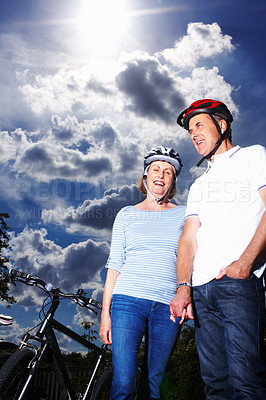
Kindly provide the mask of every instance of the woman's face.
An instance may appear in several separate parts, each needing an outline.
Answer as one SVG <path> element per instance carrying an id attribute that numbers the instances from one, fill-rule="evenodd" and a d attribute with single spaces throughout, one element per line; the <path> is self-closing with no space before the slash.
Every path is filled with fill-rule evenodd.
<path id="1" fill-rule="evenodd" d="M 167 193 L 171 186 L 175 178 L 174 167 L 170 163 L 163 161 L 155 161 L 150 164 L 147 175 L 147 185 L 149 189 L 155 197 L 163 197 Z"/>

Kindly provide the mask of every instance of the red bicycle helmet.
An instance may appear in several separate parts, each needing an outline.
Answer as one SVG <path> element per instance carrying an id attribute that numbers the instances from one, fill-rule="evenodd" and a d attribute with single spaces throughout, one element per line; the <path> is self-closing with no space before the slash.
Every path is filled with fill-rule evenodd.
<path id="1" fill-rule="evenodd" d="M 230 123 L 233 121 L 233 117 L 225 104 L 219 101 L 214 100 L 210 99 L 201 99 L 203 100 L 198 100 L 194 102 L 179 115 L 177 119 L 177 123 L 182 127 L 184 127 L 187 131 L 189 128 L 189 120 L 194 116 L 201 113 L 214 114 L 218 113 L 224 116 L 226 121 Z"/>
<path id="2" fill-rule="evenodd" d="M 210 99 L 202 99 L 194 102 L 179 115 L 177 119 L 177 123 L 182 127 L 189 131 L 189 120 L 194 116 L 203 113 L 209 114 L 220 136 L 220 138 L 210 153 L 203 157 L 197 164 L 199 167 L 205 159 L 210 159 L 215 153 L 220 146 L 222 142 L 226 137 L 226 133 L 231 143 L 231 132 L 230 125 L 233 120 L 232 115 L 225 104 L 219 101 L 214 100 Z M 214 116 L 215 114 L 223 117 L 227 123 L 227 128 L 223 134 L 217 121 Z"/>

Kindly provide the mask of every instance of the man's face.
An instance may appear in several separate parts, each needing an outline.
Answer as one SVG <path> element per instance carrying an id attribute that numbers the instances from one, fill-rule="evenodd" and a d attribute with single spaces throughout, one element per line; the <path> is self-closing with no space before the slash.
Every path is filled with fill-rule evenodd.
<path id="1" fill-rule="evenodd" d="M 212 151 L 220 137 L 216 127 L 210 116 L 207 114 L 204 113 L 196 115 L 189 120 L 189 132 L 193 143 L 196 149 L 201 156 L 204 156 L 208 154 Z"/>

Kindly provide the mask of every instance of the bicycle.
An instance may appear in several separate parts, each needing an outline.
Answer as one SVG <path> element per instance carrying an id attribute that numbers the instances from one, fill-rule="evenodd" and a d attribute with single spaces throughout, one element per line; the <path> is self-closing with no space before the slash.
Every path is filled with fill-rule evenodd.
<path id="1" fill-rule="evenodd" d="M 3 315 L 5 314 L 0 314 L 0 326 L 3 326 L 1 325 L 6 326 L 11 325 L 13 322 L 13 318 L 11 316 Z"/>
<path id="2" fill-rule="evenodd" d="M 11 342 L 5 341 L 4 339 L 0 339 L 0 370 L 4 364 L 7 360 L 18 347 L 17 345 Z M 13 324 L 13 318 L 10 316 L 2 314 L 0 314 L 0 327 L 3 326 L 9 326 Z"/>
<path id="3" fill-rule="evenodd" d="M 97 400 L 105 398 L 105 390 L 109 391 L 109 387 L 112 379 L 112 369 L 107 356 L 108 345 L 98 346 L 81 336 L 58 321 L 53 318 L 59 306 L 61 299 L 65 298 L 73 301 L 81 307 L 85 307 L 97 314 L 95 309 L 102 310 L 102 304 L 91 298 L 86 297 L 84 292 L 81 288 L 75 293 L 65 293 L 40 279 L 23 272 L 11 269 L 9 274 L 16 280 L 30 286 L 34 286 L 42 290 L 47 294 L 40 312 L 40 321 L 32 328 L 26 332 L 23 336 L 18 349 L 5 363 L 0 372 L 0 400 L 47 400 L 47 397 L 43 398 L 43 394 L 38 393 L 34 388 L 34 383 L 40 362 L 47 359 L 51 361 L 56 370 L 59 380 L 61 388 L 56 398 L 54 393 L 49 399 L 56 400 L 61 400 L 65 399 L 74 400 Z M 58 331 L 89 349 L 97 355 L 95 363 L 84 392 L 76 395 L 55 334 L 55 331 Z M 96 374 L 99 370 L 101 364 L 103 367 L 103 372 L 99 380 L 96 380 Z M 50 306 L 46 313 L 45 309 L 49 304 Z M 38 331 L 34 334 L 30 333 L 34 330 Z M 43 312 L 44 317 L 42 320 L 41 313 Z M 50 302 L 46 304 L 48 298 Z"/>

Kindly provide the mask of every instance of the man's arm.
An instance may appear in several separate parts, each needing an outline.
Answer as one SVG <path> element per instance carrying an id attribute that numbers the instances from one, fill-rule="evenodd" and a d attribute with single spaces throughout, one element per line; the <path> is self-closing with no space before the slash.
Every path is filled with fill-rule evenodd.
<path id="1" fill-rule="evenodd" d="M 187 282 L 191 283 L 191 279 L 193 270 L 193 264 L 195 255 L 197 248 L 196 234 L 200 226 L 200 222 L 198 217 L 194 216 L 186 219 L 183 232 L 180 239 L 179 243 L 177 261 L 177 279 L 178 283 Z M 174 320 L 174 317 L 181 317 L 180 325 L 184 321 L 185 317 L 193 319 L 192 306 L 191 302 L 190 287 L 188 286 L 183 286 L 179 288 L 178 287 L 176 295 L 172 300 L 170 304 L 171 319 Z"/>
<path id="2" fill-rule="evenodd" d="M 241 279 L 248 279 L 250 276 L 253 264 L 256 259 L 261 253 L 265 249 L 266 243 L 266 212 L 265 210 L 260 222 L 250 242 L 244 251 L 238 259 L 222 270 L 220 274 L 215 279 L 221 279 L 225 274 L 232 278 Z M 259 193 L 266 208 L 266 188 L 261 189 Z"/>

